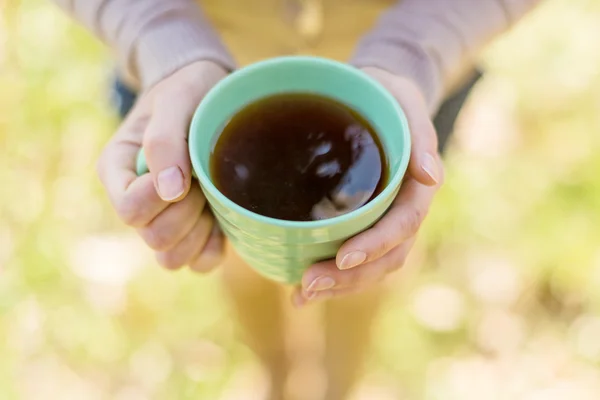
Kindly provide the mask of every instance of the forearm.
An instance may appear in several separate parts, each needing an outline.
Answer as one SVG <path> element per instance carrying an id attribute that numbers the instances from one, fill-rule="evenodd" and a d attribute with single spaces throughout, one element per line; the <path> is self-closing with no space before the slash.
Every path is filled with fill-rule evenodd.
<path id="1" fill-rule="evenodd" d="M 115 51 L 119 61 L 125 69 L 129 76 L 136 80 L 141 88 L 146 88 L 185 65 L 198 60 L 212 60 L 228 69 L 234 69 L 234 61 L 211 28 L 194 0 L 140 0 L 136 1 L 124 0 L 53 0 Z"/>
<path id="2" fill-rule="evenodd" d="M 420 86 L 427 100 L 431 112 L 434 113 L 451 85 L 460 75 L 467 65 L 472 64 L 476 55 L 481 48 L 498 34 L 505 31 L 542 0 L 404 0 L 387 12 L 380 20 L 375 29 L 362 39 L 351 63 L 359 67 L 378 67 L 412 79 Z"/>

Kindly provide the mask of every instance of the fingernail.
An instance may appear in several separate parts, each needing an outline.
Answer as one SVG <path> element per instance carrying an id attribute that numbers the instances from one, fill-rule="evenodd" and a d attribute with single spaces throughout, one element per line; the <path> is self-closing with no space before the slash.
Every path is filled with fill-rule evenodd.
<path id="1" fill-rule="evenodd" d="M 328 276 L 320 276 L 315 279 L 311 282 L 306 290 L 308 291 L 306 292 L 313 292 L 327 290 L 332 288 L 336 285 L 334 279 Z"/>
<path id="2" fill-rule="evenodd" d="M 344 270 L 353 268 L 363 263 L 367 258 L 366 252 L 358 251 L 354 251 L 344 256 L 339 266 L 339 269 Z"/>
<path id="3" fill-rule="evenodd" d="M 302 293 L 301 292 L 303 298 L 310 301 L 311 300 L 312 300 L 316 297 L 317 293 L 318 292 L 308 292 L 310 291 L 303 290 Z"/>
<path id="4" fill-rule="evenodd" d="M 185 191 L 183 174 L 177 166 L 173 166 L 162 171 L 158 174 L 157 181 L 157 187 L 159 196 L 166 201 L 171 201 L 181 196 Z"/>
<path id="5" fill-rule="evenodd" d="M 436 184 L 439 183 L 439 179 L 437 177 L 437 171 L 438 169 L 437 164 L 434 157 L 429 153 L 426 153 L 423 159 L 423 163 L 421 167 L 423 170 Z"/>

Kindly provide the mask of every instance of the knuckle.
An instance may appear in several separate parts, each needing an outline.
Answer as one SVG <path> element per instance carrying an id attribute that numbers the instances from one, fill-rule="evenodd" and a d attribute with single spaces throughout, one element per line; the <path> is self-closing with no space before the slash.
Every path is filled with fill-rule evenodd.
<path id="1" fill-rule="evenodd" d="M 373 246 L 372 250 L 369 253 L 369 260 L 373 260 L 377 259 L 385 254 L 395 247 L 395 243 L 393 231 L 386 231 L 381 237 L 380 235 L 378 239 Z"/>
<path id="2" fill-rule="evenodd" d="M 115 205 L 115 209 L 117 214 L 124 223 L 129 226 L 136 227 L 144 224 L 142 212 L 142 208 L 138 202 L 134 200 L 129 197 L 125 197 L 119 201 Z"/>
<path id="3" fill-rule="evenodd" d="M 385 269 L 386 274 L 394 273 L 395 272 L 399 270 L 404 266 L 405 260 L 406 259 L 402 258 L 401 259 L 393 261 L 388 264 Z"/>
<path id="4" fill-rule="evenodd" d="M 148 155 L 153 154 L 160 153 L 165 147 L 169 146 L 172 140 L 168 135 L 163 134 L 163 130 L 149 130 L 144 138 L 144 147 L 145 151 Z"/>
<path id="5" fill-rule="evenodd" d="M 224 252 L 223 251 L 224 234 L 221 231 L 214 228 L 216 225 L 215 221 L 212 221 L 213 225 L 213 229 L 212 229 L 207 243 L 205 247 L 211 250 L 220 253 Z"/>
<path id="6" fill-rule="evenodd" d="M 181 259 L 176 253 L 172 252 L 164 252 L 160 253 L 157 253 L 156 257 L 157 261 L 161 267 L 171 270 L 175 270 L 183 267 L 184 263 Z"/>
<path id="7" fill-rule="evenodd" d="M 404 247 L 400 247 L 395 250 L 395 255 L 394 253 L 385 267 L 385 273 L 388 274 L 393 273 L 401 269 L 404 265 L 408 255 L 408 251 Z"/>
<path id="8" fill-rule="evenodd" d="M 172 242 L 172 238 L 168 235 L 164 229 L 160 229 L 156 227 L 151 226 L 141 229 L 140 233 L 142 237 L 149 247 L 156 251 L 164 251 L 169 249 L 173 243 Z"/>
<path id="9" fill-rule="evenodd" d="M 120 132 L 127 130 L 137 134 L 143 133 L 146 129 L 150 121 L 151 114 L 147 112 L 135 112 L 138 110 L 134 108 L 134 112 L 132 112 L 131 116 L 121 128 L 119 131 Z"/>
<path id="10" fill-rule="evenodd" d="M 400 227 L 404 232 L 404 236 L 408 238 L 414 236 L 418 231 L 424 218 L 424 212 L 417 208 L 413 208 L 405 211 L 401 219 Z"/>
<path id="11" fill-rule="evenodd" d="M 190 269 L 195 272 L 197 273 L 201 273 L 202 274 L 211 272 L 216 266 L 216 264 L 207 262 L 200 257 L 200 258 L 191 264 L 190 265 Z"/>

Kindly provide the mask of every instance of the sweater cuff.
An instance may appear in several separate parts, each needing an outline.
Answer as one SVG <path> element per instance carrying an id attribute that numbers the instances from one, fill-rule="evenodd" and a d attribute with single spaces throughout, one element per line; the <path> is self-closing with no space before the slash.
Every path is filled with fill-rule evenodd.
<path id="1" fill-rule="evenodd" d="M 236 68 L 235 61 L 216 35 L 205 21 L 175 15 L 145 28 L 137 40 L 133 56 L 133 75 L 137 77 L 142 88 L 147 89 L 184 66 L 196 61 L 205 60 L 214 62 L 231 71 Z"/>
<path id="2" fill-rule="evenodd" d="M 361 44 L 349 63 L 359 68 L 373 67 L 385 70 L 395 75 L 401 76 L 411 80 L 419 87 L 427 103 L 429 110 L 432 115 L 436 112 L 443 96 L 443 82 L 440 70 L 434 58 L 420 46 L 417 42 L 397 39 L 392 41 L 381 41 Z"/>

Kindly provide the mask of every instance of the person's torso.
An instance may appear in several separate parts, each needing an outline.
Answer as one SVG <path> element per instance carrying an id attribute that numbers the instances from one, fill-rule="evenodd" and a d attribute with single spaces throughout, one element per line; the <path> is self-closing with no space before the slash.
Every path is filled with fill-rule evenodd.
<path id="1" fill-rule="evenodd" d="M 381 13 L 395 2 L 395 0 L 199 0 L 209 20 L 241 66 L 264 59 L 284 55 L 310 54 L 345 61 L 350 57 L 359 38 L 373 27 Z"/>

